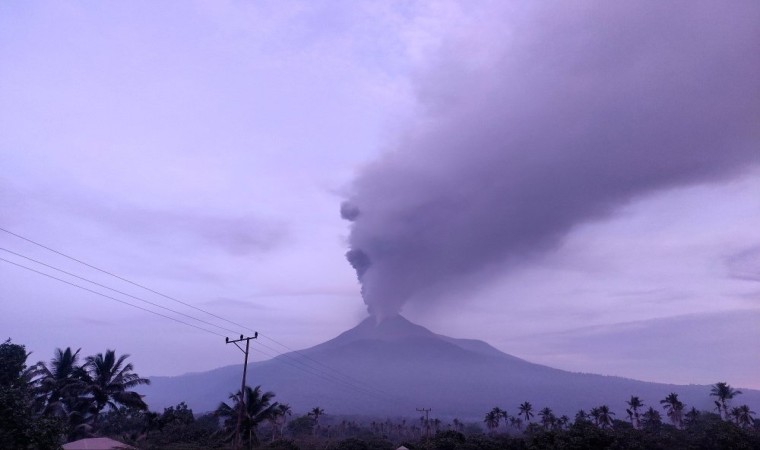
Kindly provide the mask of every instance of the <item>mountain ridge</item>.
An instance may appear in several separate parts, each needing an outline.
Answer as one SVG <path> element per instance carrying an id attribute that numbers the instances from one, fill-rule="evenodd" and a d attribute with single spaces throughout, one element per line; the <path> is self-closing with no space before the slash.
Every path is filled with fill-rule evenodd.
<path id="1" fill-rule="evenodd" d="M 496 405 L 517 405 L 528 400 L 536 407 L 550 406 L 556 413 L 572 415 L 579 409 L 608 404 L 623 417 L 626 399 L 635 394 L 659 409 L 659 400 L 675 391 L 688 406 L 711 411 L 712 402 L 707 385 L 680 385 L 645 382 L 622 377 L 570 372 L 530 362 L 500 351 L 483 341 L 453 338 L 435 333 L 400 316 L 394 316 L 378 323 L 372 317 L 327 341 L 305 349 L 283 354 L 269 360 L 249 364 L 248 385 L 261 385 L 277 394 L 277 400 L 291 404 L 295 411 L 305 411 L 318 405 L 333 414 L 353 414 L 381 416 L 413 415 L 419 406 L 432 407 L 438 416 L 480 419 L 483 413 Z M 151 408 L 167 407 L 184 401 L 197 412 L 212 410 L 233 391 L 239 389 L 241 365 L 230 365 L 207 371 L 172 377 L 152 377 L 152 385 L 140 389 Z M 741 389 L 745 392 L 738 401 L 756 408 L 760 406 L 760 391 Z"/>

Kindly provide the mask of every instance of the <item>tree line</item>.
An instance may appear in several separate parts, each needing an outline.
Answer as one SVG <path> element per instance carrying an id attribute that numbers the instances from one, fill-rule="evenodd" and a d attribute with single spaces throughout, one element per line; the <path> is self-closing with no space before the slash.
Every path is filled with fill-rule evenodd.
<path id="1" fill-rule="evenodd" d="M 382 420 L 342 416 L 329 416 L 318 406 L 295 418 L 291 405 L 275 401 L 275 393 L 249 386 L 233 393 L 212 412 L 197 415 L 183 402 L 159 412 L 150 411 L 144 400 L 133 388 L 150 382 L 135 373 L 128 355 L 118 355 L 112 350 L 81 358 L 79 350 L 57 349 L 52 360 L 28 365 L 25 347 L 8 341 L 0 345 L 0 448 L 19 449 L 59 449 L 62 443 L 84 437 L 107 436 L 140 448 L 192 449 L 209 448 L 230 448 L 237 429 L 238 416 L 242 412 L 240 435 L 244 448 L 356 450 L 382 449 L 391 450 L 403 445 L 409 449 L 630 449 L 675 449 L 760 448 L 760 422 L 754 419 L 755 412 L 746 405 L 732 406 L 732 401 L 742 393 L 723 381 L 712 385 L 709 395 L 714 399 L 715 411 L 700 411 L 693 407 L 688 410 L 676 393 L 671 393 L 654 405 L 647 405 L 636 395 L 626 401 L 625 418 L 617 418 L 607 405 L 579 411 L 571 418 L 565 415 L 557 416 L 548 406 L 538 409 L 526 401 L 517 406 L 513 415 L 499 407 L 491 408 L 481 421 L 445 420 L 423 416 L 416 420 L 401 416 Z"/>

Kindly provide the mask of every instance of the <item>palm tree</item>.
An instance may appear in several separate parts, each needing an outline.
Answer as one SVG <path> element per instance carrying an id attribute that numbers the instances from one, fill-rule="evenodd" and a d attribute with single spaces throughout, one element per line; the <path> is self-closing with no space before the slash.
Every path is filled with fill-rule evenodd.
<path id="1" fill-rule="evenodd" d="M 644 412 L 641 417 L 643 427 L 647 429 L 654 429 L 658 427 L 661 423 L 661 416 L 659 412 L 650 406 L 647 411 Z"/>
<path id="2" fill-rule="evenodd" d="M 505 432 L 506 431 L 508 431 L 509 423 L 510 416 L 508 414 L 506 410 L 501 410 L 501 415 L 504 421 Z"/>
<path id="3" fill-rule="evenodd" d="M 664 399 L 660 401 L 666 411 L 667 415 L 675 427 L 680 428 L 683 424 L 683 414 L 684 404 L 678 399 L 678 395 L 675 393 L 671 393 Z"/>
<path id="4" fill-rule="evenodd" d="M 752 416 L 756 413 L 750 410 L 749 406 L 745 404 L 741 406 L 733 408 L 732 413 L 737 425 L 743 427 L 748 427 L 752 425 L 754 421 Z"/>
<path id="5" fill-rule="evenodd" d="M 715 403 L 718 411 L 722 418 L 728 418 L 728 402 L 737 395 L 741 394 L 742 392 L 733 388 L 725 382 L 719 382 L 712 386 L 710 396 L 718 397 Z"/>
<path id="6" fill-rule="evenodd" d="M 590 410 L 589 416 L 593 418 L 593 421 L 596 426 L 600 426 L 600 418 L 601 412 L 599 408 L 595 407 Z"/>
<path id="7" fill-rule="evenodd" d="M 317 406 L 318 407 L 314 407 L 311 411 L 307 413 L 307 416 L 315 418 L 314 419 L 314 423 L 315 425 L 314 430 L 315 434 L 320 427 L 319 423 L 319 419 L 324 413 L 324 409 L 321 408 Z"/>
<path id="8" fill-rule="evenodd" d="M 556 422 L 556 418 L 552 411 L 548 406 L 539 411 L 538 415 L 541 417 L 541 421 L 545 429 L 549 429 L 554 426 Z"/>
<path id="9" fill-rule="evenodd" d="M 532 404 L 526 401 L 519 406 L 519 410 L 518 417 L 520 416 L 524 416 L 526 422 L 530 423 L 530 419 L 535 415 L 532 412 Z"/>
<path id="10" fill-rule="evenodd" d="M 684 416 L 684 423 L 687 427 L 696 424 L 701 414 L 695 407 L 692 407 Z"/>
<path id="11" fill-rule="evenodd" d="M 80 348 L 73 352 L 69 346 L 64 350 L 56 349 L 54 358 L 48 364 L 41 361 L 29 372 L 34 378 L 33 384 L 37 399 L 38 407 L 43 413 L 61 416 L 67 415 L 85 387 L 84 379 L 87 372 L 78 364 Z"/>
<path id="12" fill-rule="evenodd" d="M 611 427 L 613 422 L 612 417 L 616 414 L 610 411 L 609 407 L 607 405 L 603 405 L 597 408 L 598 412 L 598 424 L 603 428 Z"/>
<path id="13" fill-rule="evenodd" d="M 87 374 L 83 366 L 78 364 L 80 348 L 74 351 L 68 346 L 65 350 L 56 349 L 54 358 L 49 363 L 39 362 L 28 370 L 24 375 L 31 379 L 30 383 L 31 389 L 34 394 L 34 407 L 39 413 L 63 418 L 66 422 L 68 427 L 68 438 L 72 440 L 87 436 L 90 432 L 93 408 L 91 399 L 84 397 L 87 385 Z"/>
<path id="14" fill-rule="evenodd" d="M 114 350 L 106 350 L 105 354 L 99 353 L 94 356 L 87 356 L 84 367 L 87 371 L 87 392 L 91 395 L 94 402 L 94 422 L 97 423 L 100 412 L 107 406 L 113 409 L 117 409 L 119 405 L 146 411 L 148 408 L 141 395 L 136 392 L 129 390 L 137 386 L 150 384 L 150 380 L 141 377 L 133 372 L 134 367 L 131 363 L 125 364 L 128 354 L 124 354 L 117 359 Z"/>
<path id="15" fill-rule="evenodd" d="M 436 435 L 439 431 L 440 427 L 441 423 L 442 423 L 440 419 L 436 418 L 432 420 L 433 426 Z"/>
<path id="16" fill-rule="evenodd" d="M 634 428 L 640 428 L 640 418 L 639 409 L 644 407 L 644 403 L 636 396 L 631 396 L 630 400 L 626 402 L 629 407 L 626 411 L 630 419 L 631 423 Z"/>
<path id="17" fill-rule="evenodd" d="M 575 417 L 575 421 L 576 423 L 581 422 L 585 422 L 589 420 L 589 415 L 585 410 L 581 409 L 576 413 Z"/>
<path id="18" fill-rule="evenodd" d="M 500 425 L 501 418 L 504 418 L 506 423 L 507 416 L 506 418 L 506 411 L 498 407 L 494 407 L 491 412 L 495 415 L 496 419 L 496 428 L 498 429 L 499 423 Z"/>
<path id="19" fill-rule="evenodd" d="M 494 410 L 499 408 L 494 408 L 486 414 L 484 418 L 484 422 L 489 431 L 490 434 L 493 434 L 495 429 L 499 426 L 499 422 L 501 417 L 499 413 Z"/>
<path id="20" fill-rule="evenodd" d="M 278 431 L 280 438 L 282 438 L 285 425 L 287 421 L 287 416 L 292 415 L 291 407 L 287 404 L 278 404 L 276 409 L 274 409 L 272 417 L 269 420 L 272 426 L 272 441 L 274 441 Z"/>
<path id="21" fill-rule="evenodd" d="M 234 402 L 232 407 L 222 401 L 214 413 L 224 419 L 224 431 L 228 433 L 228 440 L 234 436 L 239 415 L 242 407 L 242 420 L 240 426 L 240 433 L 241 441 L 247 441 L 249 446 L 259 444 L 256 433 L 257 427 L 264 422 L 270 420 L 280 405 L 276 402 L 272 403 L 275 393 L 269 392 L 261 393 L 261 385 L 254 388 L 246 386 L 243 394 L 239 391 L 235 394 L 230 394 L 229 398 Z"/>
<path id="22" fill-rule="evenodd" d="M 523 420 L 519 417 L 512 417 L 512 415 L 509 419 L 510 423 L 510 425 L 520 430 L 522 429 Z"/>

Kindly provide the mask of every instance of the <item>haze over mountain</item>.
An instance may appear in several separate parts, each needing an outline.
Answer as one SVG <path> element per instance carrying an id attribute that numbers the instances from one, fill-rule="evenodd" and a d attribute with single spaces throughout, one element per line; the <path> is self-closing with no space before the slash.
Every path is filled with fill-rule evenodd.
<path id="1" fill-rule="evenodd" d="M 619 377 L 574 373 L 532 363 L 502 352 L 482 341 L 454 338 L 438 334 L 396 315 L 379 322 L 371 317 L 333 339 L 305 350 L 284 354 L 270 360 L 249 364 L 248 385 L 258 385 L 277 394 L 276 400 L 288 403 L 299 413 L 319 405 L 331 414 L 358 414 L 372 416 L 414 416 L 418 407 L 432 408 L 434 416 L 478 420 L 484 412 L 497 405 L 512 411 L 523 401 L 529 401 L 536 407 L 550 406 L 557 413 L 570 415 L 579 409 L 607 404 L 622 418 L 626 399 L 633 395 L 641 397 L 646 404 L 659 408 L 659 400 L 674 391 L 686 404 L 704 410 L 713 409 L 709 386 L 699 385 L 684 386 L 643 382 Z M 240 389 L 241 365 L 233 365 L 206 372 L 188 374 L 176 377 L 154 377 L 152 385 L 142 389 L 151 408 L 158 409 L 184 401 L 197 412 L 212 410 L 233 391 Z M 760 408 L 760 391 L 744 390 L 736 401 Z M 254 347 L 263 343 L 252 341 Z"/>

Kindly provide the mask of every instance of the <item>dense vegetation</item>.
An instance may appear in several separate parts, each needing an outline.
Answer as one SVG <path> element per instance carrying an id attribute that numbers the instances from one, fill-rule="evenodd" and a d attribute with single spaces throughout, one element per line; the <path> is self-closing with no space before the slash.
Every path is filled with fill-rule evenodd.
<path id="1" fill-rule="evenodd" d="M 229 403 L 222 402 L 214 412 L 197 415 L 183 402 L 160 413 L 151 411 L 133 388 L 148 381 L 133 372 L 133 366 L 126 362 L 128 355 L 117 356 L 113 350 L 80 359 L 79 351 L 57 349 L 51 363 L 39 362 L 28 367 L 26 348 L 9 341 L 0 345 L 0 448 L 17 449 L 33 448 L 56 449 L 64 442 L 91 436 L 107 436 L 143 449 L 163 448 L 170 449 L 232 448 L 242 408 L 240 434 L 241 446 L 278 449 L 313 448 L 343 450 L 394 449 L 402 445 L 411 449 L 760 449 L 760 423 L 754 420 L 755 413 L 746 405 L 732 406 L 732 402 L 741 392 L 722 382 L 713 385 L 710 395 L 714 398 L 715 412 L 688 409 L 673 392 L 655 405 L 645 405 L 636 395 L 628 399 L 625 420 L 616 417 L 607 405 L 577 412 L 574 417 L 556 416 L 549 407 L 535 408 L 527 401 L 515 406 L 514 415 L 497 406 L 485 414 L 481 423 L 466 423 L 457 419 L 446 422 L 436 418 L 370 420 L 326 415 L 322 408 L 316 407 L 301 416 L 294 416 L 289 405 L 274 401 L 274 393 L 248 387 L 229 396 Z"/>

